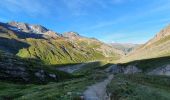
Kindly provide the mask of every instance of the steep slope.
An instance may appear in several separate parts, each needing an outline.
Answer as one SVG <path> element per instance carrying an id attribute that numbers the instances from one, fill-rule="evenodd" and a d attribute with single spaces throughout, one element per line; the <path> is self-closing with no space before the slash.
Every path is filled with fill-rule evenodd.
<path id="1" fill-rule="evenodd" d="M 52 81 L 60 81 L 64 79 L 67 79 L 72 77 L 73 76 L 66 73 L 55 70 L 53 67 L 49 67 L 45 65 L 40 61 L 36 59 L 23 59 L 12 54 L 6 52 L 0 51 L 0 80 L 7 81 L 15 82 L 28 83 L 44 83 Z"/>
<path id="2" fill-rule="evenodd" d="M 58 33 L 52 31 L 44 27 L 39 25 L 35 25 L 24 23 L 15 22 L 12 22 L 8 23 L 0 23 L 0 49 L 14 54 L 24 58 L 32 58 L 39 59 L 45 63 L 48 64 L 53 64 L 70 63 L 83 62 L 88 61 L 99 60 L 108 58 L 119 59 L 122 54 L 122 53 L 112 47 L 97 40 L 89 38 L 85 38 L 85 37 L 79 35 L 79 36 L 66 35 L 62 35 Z"/>
<path id="3" fill-rule="evenodd" d="M 123 52 L 114 48 L 113 47 L 98 40 L 94 38 L 89 38 L 81 36 L 77 33 L 75 32 L 66 32 L 68 33 L 64 33 L 63 36 L 67 38 L 67 40 L 71 42 L 72 43 L 76 44 L 77 45 L 83 45 L 83 47 L 87 47 L 87 49 L 91 49 L 96 52 L 100 52 L 106 57 L 115 57 L 115 56 L 119 57 L 123 55 Z"/>
<path id="4" fill-rule="evenodd" d="M 166 56 L 170 56 L 170 25 L 168 26 L 164 29 L 159 32 L 156 36 L 145 44 L 141 46 L 134 51 L 132 52 L 122 59 L 121 58 L 121 62 L 122 62 L 126 61 L 124 62 L 135 60 L 146 59 L 151 58 L 162 57 Z"/>
<path id="5" fill-rule="evenodd" d="M 127 54 L 131 52 L 135 49 L 141 45 L 139 44 L 135 44 L 127 43 L 123 44 L 119 43 L 113 43 L 109 44 L 111 45 L 115 48 L 124 52 L 124 54 Z"/>

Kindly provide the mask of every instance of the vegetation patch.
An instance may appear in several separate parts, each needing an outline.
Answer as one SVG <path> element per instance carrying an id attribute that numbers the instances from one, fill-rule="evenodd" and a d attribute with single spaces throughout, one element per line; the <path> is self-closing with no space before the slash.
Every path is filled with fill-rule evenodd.
<path id="1" fill-rule="evenodd" d="M 170 98 L 170 93 L 169 89 L 170 79 L 169 77 L 159 76 L 149 76 L 142 74 L 125 75 L 119 74 L 118 76 L 117 74 L 107 88 L 108 92 L 111 93 L 111 100 L 148 100 L 146 99 L 153 100 L 169 100 Z"/>

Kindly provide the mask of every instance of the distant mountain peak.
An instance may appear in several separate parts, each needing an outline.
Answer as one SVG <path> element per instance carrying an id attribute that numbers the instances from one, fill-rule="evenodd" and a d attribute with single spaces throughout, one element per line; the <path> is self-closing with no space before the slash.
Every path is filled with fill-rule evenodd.
<path id="1" fill-rule="evenodd" d="M 111 47 L 112 46 L 117 49 L 122 51 L 126 54 L 130 53 L 131 52 L 140 46 L 142 44 L 138 44 L 126 43 L 111 43 Z"/>

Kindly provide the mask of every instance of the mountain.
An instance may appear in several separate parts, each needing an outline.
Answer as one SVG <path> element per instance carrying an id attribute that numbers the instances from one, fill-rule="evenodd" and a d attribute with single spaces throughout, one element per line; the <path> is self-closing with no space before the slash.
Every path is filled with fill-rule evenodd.
<path id="1" fill-rule="evenodd" d="M 125 44 L 119 43 L 113 43 L 109 44 L 111 45 L 115 48 L 124 52 L 125 56 L 126 55 L 131 52 L 135 49 L 140 46 L 140 44 L 136 44 L 126 43 Z"/>
<path id="2" fill-rule="evenodd" d="M 46 28 L 44 26 L 31 24 L 19 22 L 11 21 L 13 22 L 10 22 L 8 23 L 9 27 L 9 29 L 16 31 L 20 31 L 28 33 L 41 34 L 45 36 L 49 36 L 55 38 L 56 36 L 60 36 L 60 34 Z"/>
<path id="3" fill-rule="evenodd" d="M 44 27 L 44 26 L 18 22 L 11 22 L 7 23 L 0 23 L 0 50 L 11 53 L 23 58 L 29 58 L 38 59 L 42 61 L 46 64 L 51 64 L 72 63 L 84 62 L 88 61 L 101 60 L 109 58 L 116 59 L 120 58 L 123 54 L 121 51 L 117 50 L 110 46 L 96 39 L 84 37 L 75 32 L 69 32 L 62 34 L 55 32 Z"/>
<path id="4" fill-rule="evenodd" d="M 138 48 L 132 52 L 128 54 L 125 58 L 121 59 L 123 61 L 127 61 L 138 60 L 143 59 L 154 58 L 159 57 L 170 56 L 170 25 L 168 26 L 159 32 L 154 38 L 150 40 L 146 43 L 142 45 Z"/>

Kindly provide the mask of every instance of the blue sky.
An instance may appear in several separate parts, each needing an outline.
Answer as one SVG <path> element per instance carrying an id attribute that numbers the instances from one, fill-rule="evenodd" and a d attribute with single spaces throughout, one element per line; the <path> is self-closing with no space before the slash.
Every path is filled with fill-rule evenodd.
<path id="1" fill-rule="evenodd" d="M 170 24 L 170 0 L 1 0 L 0 7 L 0 21 L 5 22 L 11 21 L 13 20 L 21 22 L 25 22 L 35 24 L 40 24 L 44 26 L 57 32 L 61 33 L 69 31 L 75 31 L 84 36 L 90 37 L 94 37 L 105 42 L 109 42 L 132 43 L 143 43 L 147 41 L 151 38 L 164 27 Z"/>

